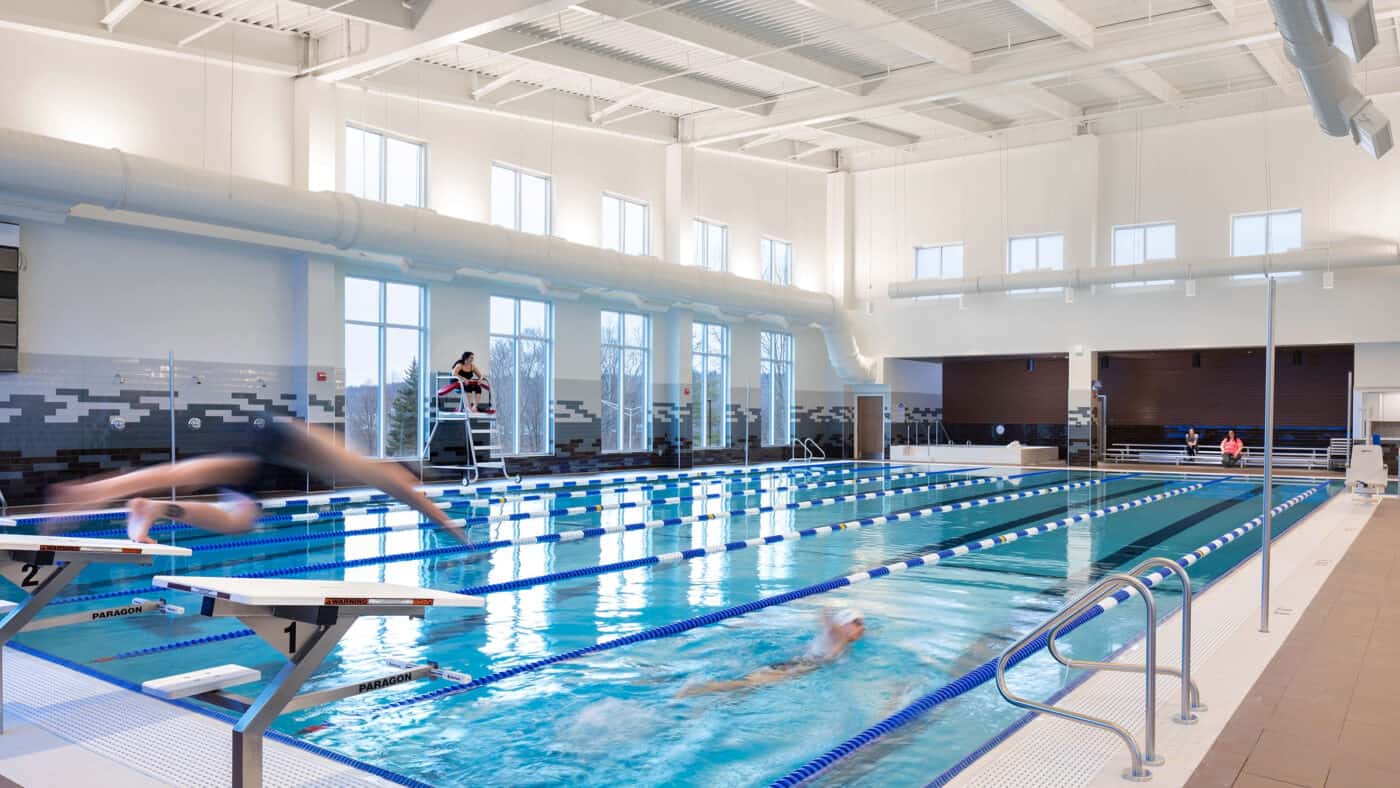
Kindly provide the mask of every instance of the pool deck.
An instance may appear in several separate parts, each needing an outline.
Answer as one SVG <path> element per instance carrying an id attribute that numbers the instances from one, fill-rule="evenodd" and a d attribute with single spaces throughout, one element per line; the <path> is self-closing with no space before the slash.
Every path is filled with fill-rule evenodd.
<path id="1" fill-rule="evenodd" d="M 1194 726 L 1178 725 L 1171 720 L 1178 710 L 1179 682 L 1172 676 L 1159 677 L 1156 711 L 1158 749 L 1167 763 L 1152 768 L 1152 786 L 1190 785 L 1248 788 L 1288 788 L 1292 785 L 1323 786 L 1324 782 L 1272 782 L 1248 768 L 1265 769 L 1263 757 L 1278 758 L 1278 750 L 1268 751 L 1255 766 L 1246 766 L 1255 744 L 1278 746 L 1262 729 L 1278 714 L 1278 724 L 1298 724 L 1321 713 L 1304 704 L 1335 705 L 1332 701 L 1296 700 L 1280 707 L 1278 700 L 1290 686 L 1266 670 L 1277 653 L 1297 654 L 1283 649 L 1291 634 L 1305 622 L 1300 613 L 1317 598 L 1329 608 L 1301 631 L 1327 638 L 1358 630 L 1328 628 L 1379 626 L 1378 606 L 1352 613 L 1348 572 L 1333 574 L 1347 555 L 1365 551 L 1351 548 L 1360 533 L 1392 531 L 1371 518 L 1379 503 L 1338 494 L 1277 540 L 1272 553 L 1271 633 L 1259 633 L 1260 562 L 1257 555 L 1217 581 L 1195 601 L 1193 643 L 1194 676 L 1207 709 Z M 1127 750 L 1117 736 L 1060 718 L 1039 714 L 948 783 L 953 786 L 1004 788 L 1022 785 L 1107 788 L 1129 784 L 1120 776 L 1128 763 Z M 1104 672 L 1092 674 L 1056 704 L 1122 723 L 1141 741 L 1144 727 L 1143 682 L 1140 674 Z M 1180 618 L 1176 612 L 1158 626 L 1159 665 L 1180 664 Z M 1298 672 L 1298 693 L 1306 687 L 1310 700 L 1335 690 L 1320 678 L 1331 674 L 1312 667 Z M 1321 759 L 1325 777 L 1329 755 L 1324 741 L 1322 749 L 1296 743 L 1282 764 L 1309 758 Z M 1272 705 L 1256 701 L 1251 687 L 1257 680 L 1276 688 Z M 1252 737 L 1227 726 L 1238 708 L 1254 728 Z M 1375 559 L 1367 559 L 1369 578 L 1390 570 L 1396 548 L 1391 547 L 1383 570 Z M 1117 661 L 1142 663 L 1142 642 L 1117 657 Z M 1400 589 L 1400 578 L 1386 586 L 1372 579 L 1379 595 Z M 1388 501 L 1387 511 L 1400 526 L 1400 502 Z M 1378 782 L 1325 783 L 1329 786 L 1398 784 L 1389 779 Z M 1141 616 L 1141 602 L 1127 604 L 1124 614 Z M 1392 639 L 1387 655 L 1400 657 L 1400 639 Z M 1364 647 L 1347 666 L 1361 670 Z M 1381 537 L 1400 547 L 1400 534 Z M 1337 653 L 1329 652 L 1318 660 L 1341 660 Z M 1010 686 L 1016 687 L 1015 669 L 1008 674 Z M 1363 701 L 1373 710 L 1379 702 Z M 1385 702 L 1400 700 L 1399 692 Z"/>
<path id="2" fill-rule="evenodd" d="M 1400 500 L 1384 500 L 1314 599 L 1186 785 L 1190 788 L 1371 788 L 1400 785 L 1400 754 L 1393 737 L 1400 724 L 1400 674 L 1395 668 L 1400 661 Z"/>

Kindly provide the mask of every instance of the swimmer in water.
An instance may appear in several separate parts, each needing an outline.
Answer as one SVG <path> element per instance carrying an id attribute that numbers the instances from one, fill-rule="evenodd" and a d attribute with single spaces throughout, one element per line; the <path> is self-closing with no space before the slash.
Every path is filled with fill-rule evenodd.
<path id="1" fill-rule="evenodd" d="M 807 674 L 833 661 L 842 655 L 850 645 L 865 635 L 863 615 L 855 608 L 845 607 L 833 611 L 825 609 L 822 613 L 822 631 L 801 657 L 760 668 L 739 679 L 706 682 L 683 688 L 676 696 L 681 697 L 759 687 Z"/>

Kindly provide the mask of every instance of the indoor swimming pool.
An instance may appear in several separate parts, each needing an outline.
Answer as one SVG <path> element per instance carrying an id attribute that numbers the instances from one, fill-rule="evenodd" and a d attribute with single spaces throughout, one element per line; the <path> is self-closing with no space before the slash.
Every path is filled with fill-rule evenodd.
<path id="1" fill-rule="evenodd" d="M 1190 575 L 1199 592 L 1259 548 L 1259 530 L 1247 530 L 1199 550 L 1260 516 L 1264 490 L 1258 478 L 1053 470 L 828 463 L 639 474 L 433 490 L 456 517 L 468 518 L 475 545 L 466 546 L 421 523 L 419 515 L 362 495 L 267 502 L 262 530 L 238 538 L 158 525 L 152 536 L 194 550 L 191 558 L 158 559 L 153 567 L 90 568 L 45 613 L 56 616 L 155 595 L 189 608 L 186 614 L 137 616 L 24 633 L 20 646 L 128 684 L 200 668 L 238 662 L 271 676 L 283 662 L 276 651 L 234 620 L 199 617 L 197 598 L 149 587 L 155 574 L 338 579 L 417 585 L 484 596 L 480 611 L 431 610 L 425 619 L 368 620 L 355 625 L 310 686 L 330 686 L 382 673 L 387 660 L 431 661 L 473 679 L 413 682 L 280 717 L 274 728 L 282 734 L 359 761 L 404 783 L 438 785 L 761 785 L 813 776 L 815 784 L 918 785 L 939 782 L 972 753 L 1022 717 L 985 678 L 986 664 L 1091 583 L 1150 557 L 1198 554 Z M 707 685 L 801 658 L 821 628 L 822 614 L 855 607 L 865 620 L 866 635 L 837 659 L 762 687 L 713 691 Z M 1065 637 L 1074 655 L 1098 659 L 1132 642 L 1143 630 L 1139 603 L 1128 601 Z M 1283 533 L 1335 491 L 1314 479 L 1275 479 L 1275 534 Z M 1079 677 L 1040 653 L 1011 670 L 1011 684 L 1028 697 L 1046 699 Z M 119 535 L 123 521 L 110 513 L 73 519 L 74 534 Z M 1177 584 L 1169 579 L 1156 588 L 1160 617 L 1178 606 Z"/>

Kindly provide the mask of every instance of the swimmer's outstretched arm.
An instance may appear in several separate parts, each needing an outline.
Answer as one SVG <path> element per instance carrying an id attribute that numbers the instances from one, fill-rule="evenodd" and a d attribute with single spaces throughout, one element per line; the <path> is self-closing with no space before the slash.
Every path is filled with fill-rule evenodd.
<path id="1" fill-rule="evenodd" d="M 818 667 L 820 663 L 812 662 L 799 662 L 776 666 L 764 667 L 749 674 L 740 679 L 707 682 L 686 687 L 676 694 L 676 698 L 719 692 L 724 692 L 755 688 L 772 684 L 808 673 Z"/>

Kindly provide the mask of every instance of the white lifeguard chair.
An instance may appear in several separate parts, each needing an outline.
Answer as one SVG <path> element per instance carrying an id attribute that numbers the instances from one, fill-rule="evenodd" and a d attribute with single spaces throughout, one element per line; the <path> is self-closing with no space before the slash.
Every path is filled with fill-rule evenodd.
<path id="1" fill-rule="evenodd" d="M 124 605 L 57 616 L 35 621 L 37 615 L 91 563 L 150 564 L 156 556 L 189 557 L 191 549 L 159 544 L 147 544 L 115 539 L 11 534 L 0 535 L 0 574 L 27 594 L 28 598 L 18 604 L 4 603 L 0 610 L 6 613 L 0 623 L 0 731 L 3 731 L 3 647 L 20 632 L 157 612 L 180 614 L 185 610 L 159 600 L 135 599 Z"/>
<path id="2" fill-rule="evenodd" d="M 1351 461 L 1347 469 L 1346 480 L 1347 489 L 1358 495 L 1379 495 L 1385 493 L 1388 482 L 1387 472 L 1380 446 L 1369 444 L 1358 444 L 1352 447 Z"/>
<path id="3" fill-rule="evenodd" d="M 236 617 L 289 660 L 254 699 L 225 691 L 260 678 L 259 670 L 232 664 L 151 680 L 142 685 L 143 692 L 166 699 L 195 698 L 242 714 L 232 730 L 232 786 L 246 788 L 262 785 L 263 737 L 268 727 L 281 714 L 428 677 L 470 682 L 470 677 L 430 664 L 423 665 L 389 662 L 396 672 L 299 695 L 299 690 L 359 618 L 398 616 L 422 618 L 429 607 L 485 607 L 481 598 L 424 588 L 369 582 L 181 576 L 156 576 L 154 585 L 204 596 L 201 613 L 210 617 Z"/>
<path id="4" fill-rule="evenodd" d="M 464 391 L 459 388 L 452 392 L 443 393 L 456 378 L 451 374 L 437 373 L 434 380 L 433 393 L 427 413 L 427 434 L 420 453 L 420 467 L 462 471 L 462 485 L 475 484 L 484 469 L 496 470 L 511 482 L 519 482 L 521 477 L 510 473 L 501 454 L 502 442 L 496 413 L 481 413 L 467 410 Z M 434 439 L 444 424 L 463 424 L 465 462 L 461 465 L 432 463 L 431 452 Z"/>

